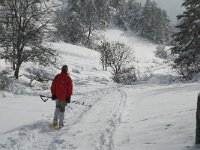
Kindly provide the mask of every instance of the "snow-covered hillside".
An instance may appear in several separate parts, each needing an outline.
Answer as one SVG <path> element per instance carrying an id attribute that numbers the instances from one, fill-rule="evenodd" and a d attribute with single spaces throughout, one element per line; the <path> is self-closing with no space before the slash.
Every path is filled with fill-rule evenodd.
<path id="1" fill-rule="evenodd" d="M 136 35 L 136 33 L 130 32 L 124 32 L 123 30 L 115 29 L 117 28 L 112 28 L 107 30 L 99 32 L 103 35 L 105 39 L 111 42 L 116 41 L 118 41 L 124 43 L 129 47 L 131 48 L 135 57 L 133 64 L 139 72 L 137 74 L 139 78 L 146 78 L 143 76 L 148 76 L 149 74 L 156 75 L 160 82 L 164 81 L 163 80 L 163 76 L 164 78 L 167 77 L 169 81 L 170 80 L 169 77 L 173 75 L 174 75 L 174 73 L 171 69 L 169 65 L 170 64 L 165 64 L 165 60 L 155 57 L 155 53 L 157 45 L 141 37 Z M 169 47 L 166 47 L 166 51 L 169 51 Z M 166 79 L 165 82 L 166 84 Z"/>
<path id="2" fill-rule="evenodd" d="M 59 54 L 58 65 L 67 64 L 74 83 L 74 89 L 72 99 L 73 101 L 84 102 L 85 105 L 92 105 L 92 107 L 85 106 L 72 103 L 67 106 L 65 114 L 65 127 L 59 130 L 53 130 L 48 127 L 52 121 L 55 105 L 54 101 L 49 100 L 43 103 L 38 94 L 51 95 L 49 90 L 40 91 L 36 82 L 34 88 L 27 86 L 29 80 L 23 76 L 19 77 L 19 81 L 13 81 L 8 92 L 0 91 L 0 150 L 99 150 L 189 150 L 196 150 L 199 148 L 194 145 L 195 135 L 195 122 L 196 100 L 200 87 L 200 83 L 190 83 L 184 84 L 178 83 L 169 85 L 167 84 L 160 84 L 160 79 L 165 83 L 169 83 L 167 78 L 172 74 L 168 64 L 164 64 L 162 60 L 155 57 L 154 53 L 156 45 L 135 36 L 116 29 L 109 29 L 103 33 L 107 39 L 111 40 L 124 42 L 134 50 L 138 62 L 139 68 L 151 67 L 153 76 L 149 81 L 134 85 L 128 86 L 115 84 L 111 79 L 111 75 L 108 71 L 103 71 L 99 59 L 99 53 L 95 51 L 82 47 L 64 43 L 50 43 L 52 48 L 57 50 Z M 29 67 L 34 67 L 32 63 L 23 64 L 23 68 L 20 74 L 26 73 L 24 68 Z M 54 74 L 59 73 L 59 68 L 45 68 Z M 7 65 L 0 59 L 0 69 L 4 69 Z"/>

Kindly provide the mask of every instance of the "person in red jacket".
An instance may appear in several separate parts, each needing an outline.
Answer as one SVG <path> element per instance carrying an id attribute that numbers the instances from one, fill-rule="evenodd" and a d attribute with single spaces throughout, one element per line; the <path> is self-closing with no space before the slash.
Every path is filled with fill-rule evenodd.
<path id="1" fill-rule="evenodd" d="M 57 74 L 54 79 L 51 86 L 52 100 L 56 100 L 56 108 L 54 113 L 53 126 L 59 126 L 60 129 L 64 124 L 63 123 L 64 118 L 65 106 L 68 104 L 66 103 L 70 103 L 72 92 L 72 80 L 69 75 L 68 72 L 68 67 L 67 65 L 63 65 L 61 71 L 61 73 Z"/>

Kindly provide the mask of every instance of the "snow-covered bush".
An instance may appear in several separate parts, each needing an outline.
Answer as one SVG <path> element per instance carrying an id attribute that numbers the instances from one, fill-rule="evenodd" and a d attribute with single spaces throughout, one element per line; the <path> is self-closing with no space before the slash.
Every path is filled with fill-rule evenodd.
<path id="1" fill-rule="evenodd" d="M 0 90 L 6 90 L 11 82 L 10 78 L 7 76 L 10 74 L 10 70 L 8 69 L 4 69 L 6 70 L 2 70 L 0 73 Z"/>
<path id="2" fill-rule="evenodd" d="M 173 70 L 180 76 L 181 80 L 192 80 L 192 79 L 197 77 L 199 75 L 200 71 L 200 65 L 196 62 L 191 62 L 189 65 L 185 63 L 186 64 L 181 63 L 183 64 L 174 64 L 176 63 L 172 64 L 172 66 Z"/>
<path id="3" fill-rule="evenodd" d="M 141 73 L 140 74 L 140 80 L 147 80 L 153 75 L 152 71 L 152 67 L 145 67 L 143 72 Z"/>
<path id="4" fill-rule="evenodd" d="M 122 71 L 117 74 L 113 76 L 113 80 L 118 83 L 120 83 L 130 85 L 136 82 L 137 78 L 136 74 L 136 70 L 135 67 L 131 67 L 127 68 L 122 69 Z"/>
<path id="5" fill-rule="evenodd" d="M 46 82 L 51 80 L 54 76 L 49 70 L 43 68 L 35 67 L 31 67 L 24 69 L 26 70 L 28 74 L 24 74 L 24 76 L 28 78 L 29 79 L 30 79 L 29 87 L 30 86 L 32 86 L 32 83 L 34 80 L 40 82 Z"/>
<path id="6" fill-rule="evenodd" d="M 154 52 L 156 57 L 163 59 L 167 59 L 168 58 L 168 54 L 166 50 L 165 49 L 165 45 L 159 45 L 156 47 L 156 51 Z"/>
<path id="7" fill-rule="evenodd" d="M 131 47 L 127 47 L 124 43 L 116 42 L 114 42 L 110 43 L 106 41 L 102 42 L 102 45 L 99 46 L 99 51 L 101 55 L 100 59 L 104 70 L 106 70 L 109 66 L 112 70 L 113 75 L 116 75 L 121 72 L 124 66 L 128 64 L 135 59 L 134 58 L 134 57 L 130 48 Z"/>
<path id="8" fill-rule="evenodd" d="M 48 90 L 50 86 L 48 82 L 45 82 L 41 84 L 40 88 L 43 90 Z"/>

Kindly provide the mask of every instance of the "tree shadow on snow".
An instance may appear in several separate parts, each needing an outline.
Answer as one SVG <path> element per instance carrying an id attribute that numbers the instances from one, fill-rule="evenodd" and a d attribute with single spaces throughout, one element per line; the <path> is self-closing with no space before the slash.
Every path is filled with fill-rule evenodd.
<path id="1" fill-rule="evenodd" d="M 196 145 L 191 146 L 193 147 L 188 147 L 188 150 L 200 150 L 200 144 Z"/>

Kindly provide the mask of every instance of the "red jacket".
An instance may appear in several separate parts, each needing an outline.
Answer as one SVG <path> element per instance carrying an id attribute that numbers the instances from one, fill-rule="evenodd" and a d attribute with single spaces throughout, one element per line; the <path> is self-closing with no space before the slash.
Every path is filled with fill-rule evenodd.
<path id="1" fill-rule="evenodd" d="M 55 94 L 57 99 L 60 100 L 66 100 L 66 98 L 71 96 L 72 94 L 72 81 L 68 73 L 67 73 L 63 71 L 64 72 L 60 72 L 62 73 L 56 75 L 52 83 L 51 88 L 51 92 L 53 96 Z"/>

